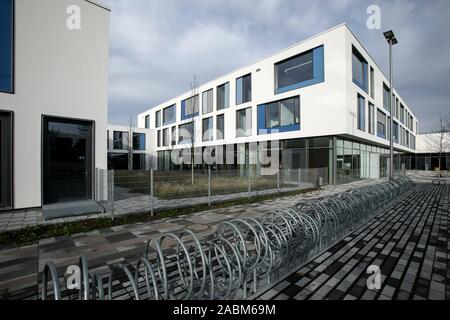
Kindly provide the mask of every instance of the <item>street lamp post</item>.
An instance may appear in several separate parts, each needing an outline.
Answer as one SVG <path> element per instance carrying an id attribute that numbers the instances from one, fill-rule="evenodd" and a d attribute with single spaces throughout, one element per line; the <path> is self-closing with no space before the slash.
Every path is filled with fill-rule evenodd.
<path id="1" fill-rule="evenodd" d="M 390 146 L 390 156 L 389 175 L 389 179 L 393 181 L 393 163 L 394 165 L 393 156 L 393 113 L 392 111 L 395 106 L 393 91 L 394 86 L 393 85 L 393 73 L 392 50 L 392 46 L 398 43 L 398 42 L 392 30 L 388 30 L 390 31 L 384 32 L 384 35 L 389 44 L 389 75 L 390 81 L 389 79 L 390 85 L 390 119 L 389 124 L 390 132 L 389 136 Z"/>

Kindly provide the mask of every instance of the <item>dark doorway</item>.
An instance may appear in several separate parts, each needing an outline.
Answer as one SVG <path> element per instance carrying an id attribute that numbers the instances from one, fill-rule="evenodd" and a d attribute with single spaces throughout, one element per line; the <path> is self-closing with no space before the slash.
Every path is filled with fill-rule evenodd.
<path id="1" fill-rule="evenodd" d="M 47 204 L 92 199 L 93 172 L 93 142 L 92 123 L 90 122 L 45 117 L 43 122 L 43 203 Z"/>
<path id="2" fill-rule="evenodd" d="M 12 114 L 9 112 L 0 112 L 0 210 L 12 209 Z"/>

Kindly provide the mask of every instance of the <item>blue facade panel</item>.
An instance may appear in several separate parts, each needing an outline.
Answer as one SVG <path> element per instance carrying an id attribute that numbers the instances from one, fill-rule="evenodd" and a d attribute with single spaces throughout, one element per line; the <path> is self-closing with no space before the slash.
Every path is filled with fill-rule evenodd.
<path id="1" fill-rule="evenodd" d="M 296 124 L 284 126 L 280 126 L 271 128 L 266 128 L 266 106 L 267 105 L 263 104 L 262 105 L 258 105 L 257 110 L 257 121 L 258 135 L 268 134 L 272 133 L 276 133 L 287 132 L 296 131 L 300 130 L 300 124 Z"/>
<path id="2" fill-rule="evenodd" d="M 181 102 L 181 120 L 185 120 L 193 118 L 199 116 L 199 112 L 197 112 L 190 114 L 186 114 L 186 101 L 184 100 L 182 101 Z"/>
<path id="3" fill-rule="evenodd" d="M 313 72 L 314 74 L 313 79 L 308 80 L 298 83 L 284 87 L 275 89 L 275 94 L 278 94 L 297 89 L 324 82 L 324 48 L 325 47 L 321 46 L 313 49 Z"/>
<path id="4" fill-rule="evenodd" d="M 13 89 L 13 0 L 0 0 L 0 92 L 4 92 L 11 93 Z"/>

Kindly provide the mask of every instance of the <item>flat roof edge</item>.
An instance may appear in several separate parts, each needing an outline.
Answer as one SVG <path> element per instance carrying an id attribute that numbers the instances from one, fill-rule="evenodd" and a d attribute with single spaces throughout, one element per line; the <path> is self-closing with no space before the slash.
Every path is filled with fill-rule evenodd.
<path id="1" fill-rule="evenodd" d="M 108 11 L 111 12 L 111 9 L 108 7 L 102 4 L 95 0 L 84 0 L 87 2 L 99 7 Z"/>

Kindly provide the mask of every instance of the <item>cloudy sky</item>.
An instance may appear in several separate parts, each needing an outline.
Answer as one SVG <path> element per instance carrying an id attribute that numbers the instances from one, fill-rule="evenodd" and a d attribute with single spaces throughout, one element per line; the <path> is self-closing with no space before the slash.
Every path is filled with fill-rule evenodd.
<path id="1" fill-rule="evenodd" d="M 385 73 L 388 74 L 388 48 L 381 31 L 393 28 L 399 41 L 394 53 L 396 88 L 421 121 L 420 131 L 427 131 L 435 126 L 439 112 L 450 112 L 450 1 L 397 0 L 393 1 L 329 0 L 110 0 L 100 0 L 111 8 L 109 122 L 116 124 L 127 124 L 131 114 L 135 120 L 137 114 L 177 95 L 190 90 L 193 73 L 201 84 L 314 35 L 345 21 Z M 367 7 L 373 3 L 381 8 L 381 30 L 369 30 L 366 25 Z"/>

